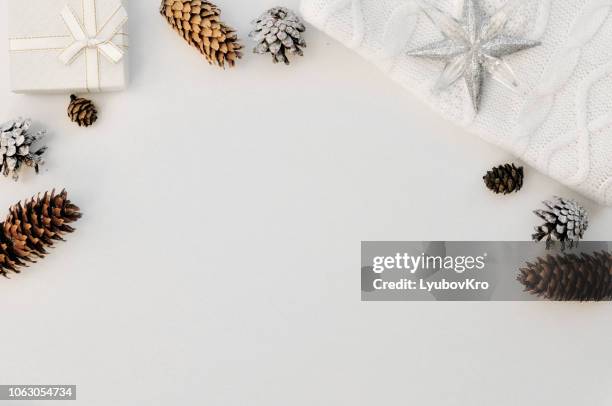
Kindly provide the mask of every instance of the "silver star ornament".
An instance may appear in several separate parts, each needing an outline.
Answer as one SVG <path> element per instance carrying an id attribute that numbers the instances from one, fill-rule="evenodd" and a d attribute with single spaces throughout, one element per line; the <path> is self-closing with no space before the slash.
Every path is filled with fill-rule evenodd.
<path id="1" fill-rule="evenodd" d="M 480 7 L 479 0 L 464 0 L 461 22 L 451 15 L 428 3 L 421 5 L 424 12 L 444 36 L 442 40 L 408 52 L 409 56 L 421 57 L 443 61 L 446 65 L 433 90 L 440 91 L 447 89 L 461 78 L 465 80 L 475 112 L 479 111 L 485 73 L 490 74 L 492 78 L 514 91 L 518 91 L 520 86 L 515 74 L 502 57 L 540 45 L 540 42 L 511 36 L 504 33 L 504 29 L 518 2 L 511 0 L 492 16 L 486 16 Z"/>

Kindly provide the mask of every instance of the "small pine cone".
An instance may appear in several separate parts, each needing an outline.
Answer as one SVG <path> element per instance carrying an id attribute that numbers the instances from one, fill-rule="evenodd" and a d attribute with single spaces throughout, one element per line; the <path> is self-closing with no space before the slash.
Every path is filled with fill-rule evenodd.
<path id="1" fill-rule="evenodd" d="M 517 167 L 513 164 L 506 164 L 494 168 L 487 172 L 487 173 L 483 178 L 487 188 L 498 194 L 508 194 L 513 192 L 517 192 L 523 187 L 524 171 L 524 167 Z"/>
<path id="2" fill-rule="evenodd" d="M 563 250 L 568 244 L 571 248 L 582 239 L 589 224 L 587 211 L 575 201 L 558 197 L 555 197 L 553 201 L 547 201 L 543 202 L 547 209 L 533 211 L 536 215 L 546 222 L 543 225 L 536 227 L 536 233 L 532 235 L 533 241 L 547 241 L 547 247 L 551 246 L 553 242 L 561 242 Z"/>
<path id="3" fill-rule="evenodd" d="M 80 126 L 88 127 L 95 123 L 97 119 L 97 111 L 95 106 L 92 101 L 84 98 L 80 98 L 75 95 L 70 95 L 70 102 L 67 110 L 69 118 Z"/>
<path id="4" fill-rule="evenodd" d="M 72 204 L 67 197 L 67 193 L 64 189 L 61 193 L 57 194 L 53 191 L 36 196 L 22 203 L 21 202 L 10 208 L 9 213 L 4 222 L 0 223 L 0 275 L 7 277 L 10 272 L 19 273 L 22 267 L 34 262 L 38 258 L 42 258 L 48 253 L 46 249 L 54 246 L 54 241 L 63 240 L 62 235 L 75 231 L 69 224 L 81 218 L 81 214 L 78 207 Z"/>
<path id="5" fill-rule="evenodd" d="M 306 28 L 299 16 L 287 8 L 281 7 L 276 7 L 267 11 L 254 21 L 255 28 L 249 36 L 259 43 L 254 49 L 254 53 L 260 54 L 271 53 L 274 63 L 282 62 L 288 65 L 290 64 L 287 53 L 297 54 L 303 56 L 303 49 L 307 46 L 302 34 Z"/>
<path id="6" fill-rule="evenodd" d="M 569 254 L 554 256 L 550 255 L 545 258 L 538 258 L 535 263 L 528 263 L 525 268 L 521 268 L 517 280 L 525 286 L 525 291 L 543 298 L 556 301 L 601 301 L 612 300 L 612 255 L 608 252 L 596 252 L 591 255 L 583 254 L 579 255 Z"/>
<path id="7" fill-rule="evenodd" d="M 224 68 L 226 64 L 230 67 L 234 66 L 237 60 L 241 58 L 241 47 L 235 30 L 220 21 L 220 9 L 214 4 L 204 0 L 161 0 L 160 14 L 165 17 L 169 25 L 190 45 L 198 49 L 201 54 L 206 58 L 209 63 Z"/>

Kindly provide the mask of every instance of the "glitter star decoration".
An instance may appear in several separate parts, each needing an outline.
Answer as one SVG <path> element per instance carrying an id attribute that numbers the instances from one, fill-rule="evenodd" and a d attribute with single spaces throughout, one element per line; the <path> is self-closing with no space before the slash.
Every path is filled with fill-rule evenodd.
<path id="1" fill-rule="evenodd" d="M 499 82 L 514 91 L 518 91 L 520 85 L 512 69 L 502 57 L 540 45 L 540 42 L 512 36 L 505 34 L 504 29 L 517 3 L 511 0 L 492 16 L 486 16 L 477 0 L 464 0 L 461 21 L 429 3 L 421 4 L 424 12 L 444 36 L 443 40 L 409 51 L 407 55 L 443 61 L 446 65 L 433 90 L 440 91 L 447 89 L 462 77 L 467 86 L 474 110 L 479 111 L 484 78 L 486 73 Z"/>

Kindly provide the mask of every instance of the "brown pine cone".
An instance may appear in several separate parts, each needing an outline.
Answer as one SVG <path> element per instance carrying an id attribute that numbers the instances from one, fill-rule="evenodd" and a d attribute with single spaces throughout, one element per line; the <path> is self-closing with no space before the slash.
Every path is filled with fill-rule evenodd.
<path id="1" fill-rule="evenodd" d="M 580 255 L 568 254 L 554 256 L 549 255 L 545 258 L 538 258 L 535 263 L 528 263 L 526 267 L 521 269 L 517 280 L 525 286 L 525 291 L 546 299 L 556 301 L 597 301 L 612 300 L 612 254 L 608 252 L 596 252 L 591 255 L 585 254 Z"/>
<path id="2" fill-rule="evenodd" d="M 97 119 L 97 111 L 92 101 L 84 98 L 80 98 L 75 95 L 71 95 L 70 98 L 71 100 L 68 107 L 68 116 L 71 120 L 71 121 L 76 123 L 80 126 L 88 127 L 94 123 Z"/>
<path id="3" fill-rule="evenodd" d="M 160 12 L 166 19 L 169 25 L 190 45 L 198 49 L 209 63 L 224 68 L 226 64 L 232 68 L 242 55 L 240 51 L 242 47 L 238 40 L 236 32 L 230 27 L 220 21 L 220 9 L 214 4 L 204 0 L 162 0 Z"/>
<path id="4" fill-rule="evenodd" d="M 0 223 L 0 275 L 7 277 L 10 272 L 19 273 L 22 267 L 34 262 L 38 258 L 42 258 L 48 253 L 46 248 L 53 247 L 55 241 L 63 240 L 62 235 L 75 231 L 69 224 L 81 218 L 81 214 L 78 207 L 72 204 L 67 197 L 67 193 L 64 189 L 61 193 L 57 194 L 53 191 L 36 196 L 22 203 L 20 202 L 10 208 L 9 213 L 4 222 Z"/>
<path id="5" fill-rule="evenodd" d="M 483 178 L 487 188 L 498 194 L 508 194 L 513 192 L 517 192 L 523 187 L 524 171 L 524 167 L 517 167 L 513 164 L 506 164 L 491 169 Z"/>

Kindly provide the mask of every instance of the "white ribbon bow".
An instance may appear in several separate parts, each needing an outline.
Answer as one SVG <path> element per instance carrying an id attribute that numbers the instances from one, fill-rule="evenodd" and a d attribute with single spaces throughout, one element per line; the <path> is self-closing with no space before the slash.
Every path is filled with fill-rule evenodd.
<path id="1" fill-rule="evenodd" d="M 97 60 L 98 50 L 105 56 L 114 63 L 120 62 L 124 55 L 124 51 L 112 42 L 113 38 L 125 23 L 128 17 L 127 12 L 124 7 L 120 5 L 105 24 L 98 31 L 95 14 L 95 2 L 92 7 L 84 7 L 84 26 L 80 24 L 73 11 L 67 6 L 62 10 L 61 15 L 73 38 L 74 42 L 65 49 L 59 56 L 60 61 L 66 65 L 71 64 L 73 60 L 77 57 L 82 50 L 86 50 L 88 61 L 90 56 L 97 67 Z"/>

